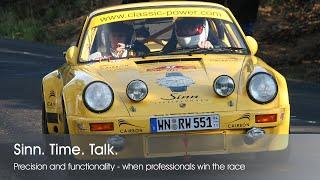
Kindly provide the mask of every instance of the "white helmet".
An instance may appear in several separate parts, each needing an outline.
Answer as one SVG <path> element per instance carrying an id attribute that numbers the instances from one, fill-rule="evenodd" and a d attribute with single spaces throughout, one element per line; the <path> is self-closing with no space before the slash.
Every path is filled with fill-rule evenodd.
<path id="1" fill-rule="evenodd" d="M 209 28 L 208 21 L 204 18 L 181 18 L 176 20 L 175 25 L 175 34 L 177 38 L 178 44 L 183 48 L 190 48 L 197 47 L 199 42 L 206 41 L 208 37 L 209 32 Z"/>

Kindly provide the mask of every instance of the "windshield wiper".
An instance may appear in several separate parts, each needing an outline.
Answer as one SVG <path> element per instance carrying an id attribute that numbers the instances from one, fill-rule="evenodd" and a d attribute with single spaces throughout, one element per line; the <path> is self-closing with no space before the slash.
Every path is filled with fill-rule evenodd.
<path id="1" fill-rule="evenodd" d="M 213 47 L 215 48 L 207 49 L 199 49 L 201 48 L 193 49 L 189 52 L 192 53 L 206 53 L 204 54 L 209 53 L 219 53 L 228 51 L 229 52 L 236 52 L 241 51 L 241 52 L 246 50 L 248 50 L 244 48 L 232 47 Z"/>
<path id="2" fill-rule="evenodd" d="M 238 51 L 247 51 L 247 49 L 246 48 L 232 47 L 220 47 L 219 49 L 225 50 Z"/>
<path id="3" fill-rule="evenodd" d="M 190 49 L 186 49 L 182 52 L 185 53 L 191 55 L 197 53 L 197 54 L 201 53 L 205 54 L 216 53 L 220 53 L 227 52 L 238 53 L 238 51 L 246 51 L 248 50 L 244 48 L 232 47 L 213 47 L 215 48 L 207 49 L 198 48 Z M 180 53 L 181 53 L 181 51 L 175 51 Z"/>
<path id="4" fill-rule="evenodd" d="M 246 48 L 230 47 L 216 47 L 214 48 L 209 49 L 195 48 L 191 48 L 187 49 L 183 48 L 179 48 L 174 51 L 170 52 L 166 52 L 160 51 L 151 52 L 145 56 L 141 56 L 141 57 L 144 58 L 147 56 L 152 56 L 169 55 L 177 55 L 184 54 L 191 55 L 196 53 L 197 54 L 201 53 L 205 54 L 216 53 L 222 53 L 227 51 L 228 52 L 233 52 L 237 53 L 237 51 L 247 51 L 247 49 Z"/>
<path id="5" fill-rule="evenodd" d="M 103 57 L 96 59 L 91 59 L 88 61 L 86 62 L 93 62 L 91 63 L 104 61 L 108 60 L 106 61 L 111 61 L 116 60 L 114 61 L 119 60 L 123 60 L 133 58 L 129 56 L 128 57 L 118 58 L 114 58 L 111 56 L 107 56 L 109 57 Z"/>
<path id="6" fill-rule="evenodd" d="M 159 56 L 165 54 L 163 51 L 153 51 L 155 52 L 151 52 L 146 54 L 140 57 L 144 58 L 148 56 Z"/>
<path id="7" fill-rule="evenodd" d="M 246 48 L 230 47 L 213 47 L 215 48 L 208 49 L 196 48 L 188 49 L 184 49 L 180 48 L 175 51 L 166 53 L 171 55 L 180 54 L 186 54 L 191 55 L 195 53 L 201 53 L 205 54 L 212 53 L 231 52 L 233 52 L 237 53 L 239 51 L 247 51 L 247 49 Z"/>
<path id="8" fill-rule="evenodd" d="M 178 48 L 174 51 L 170 52 L 166 52 L 165 54 L 173 55 L 186 54 L 192 55 L 192 53 L 199 51 L 203 52 L 201 51 L 205 50 L 206 52 L 208 49 L 192 48 L 187 49 L 183 48 Z"/>

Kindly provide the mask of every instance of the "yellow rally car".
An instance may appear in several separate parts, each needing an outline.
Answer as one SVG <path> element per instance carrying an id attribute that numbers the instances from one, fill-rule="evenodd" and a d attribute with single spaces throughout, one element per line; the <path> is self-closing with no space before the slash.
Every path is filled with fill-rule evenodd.
<path id="1" fill-rule="evenodd" d="M 123 157 L 153 157 L 210 154 L 234 152 L 260 151 L 265 150 L 272 151 L 285 149 L 288 143 L 290 108 L 286 81 L 284 77 L 261 60 L 255 56 L 258 46 L 254 38 L 245 35 L 229 9 L 215 3 L 196 2 L 168 1 L 131 4 L 105 8 L 94 11 L 87 18 L 77 44 L 69 48 L 66 54 L 66 64 L 44 77 L 42 82 L 43 98 L 43 132 L 47 134 L 94 135 L 104 135 L 104 140 L 115 147 Z M 262 139 L 275 134 L 265 143 Z M 263 143 L 264 148 L 256 148 Z M 286 138 L 279 138 L 282 134 Z"/>

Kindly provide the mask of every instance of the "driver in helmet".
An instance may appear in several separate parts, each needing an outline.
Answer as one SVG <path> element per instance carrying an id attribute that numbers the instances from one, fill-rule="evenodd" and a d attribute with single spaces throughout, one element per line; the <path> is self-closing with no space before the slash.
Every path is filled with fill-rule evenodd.
<path id="1" fill-rule="evenodd" d="M 144 56 L 151 52 L 150 51 L 149 48 L 139 41 L 135 40 L 135 32 L 133 27 L 131 24 L 120 22 L 110 24 L 101 26 L 98 30 L 97 35 L 93 44 L 92 52 L 88 58 L 92 60 L 109 59 L 118 59 L 130 57 Z"/>
<path id="2" fill-rule="evenodd" d="M 210 35 L 210 30 L 208 20 L 204 18 L 193 18 L 189 17 L 191 18 L 178 18 L 174 24 L 173 31 L 171 38 L 168 43 L 167 43 L 163 49 L 163 52 L 166 53 L 172 52 L 176 50 L 178 45 L 182 48 L 193 48 L 208 49 L 213 48 L 212 37 L 211 33 Z"/>
<path id="3" fill-rule="evenodd" d="M 142 43 L 138 41 L 134 40 L 134 29 L 132 25 L 120 22 L 118 23 L 113 23 L 109 28 L 108 38 L 110 43 L 109 49 L 109 53 L 112 57 L 117 58 L 123 58 L 131 56 L 143 56 L 149 53 L 150 51 L 148 47 L 147 47 Z M 132 52 L 133 54 L 129 53 Z"/>

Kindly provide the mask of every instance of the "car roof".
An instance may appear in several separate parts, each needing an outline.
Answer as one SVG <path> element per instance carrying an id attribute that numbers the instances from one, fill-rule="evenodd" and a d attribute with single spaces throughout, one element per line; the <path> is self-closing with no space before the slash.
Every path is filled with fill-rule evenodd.
<path id="1" fill-rule="evenodd" d="M 102 8 L 96 10 L 91 13 L 90 12 L 89 18 L 90 18 L 98 14 L 105 13 L 109 11 L 120 11 L 124 10 L 140 8 L 145 7 L 157 7 L 170 6 L 189 7 L 197 7 L 201 6 L 208 7 L 208 6 L 220 8 L 226 10 L 227 8 L 219 4 L 215 3 L 208 2 L 192 1 L 152 1 L 154 2 L 135 3 L 119 5 Z"/>

